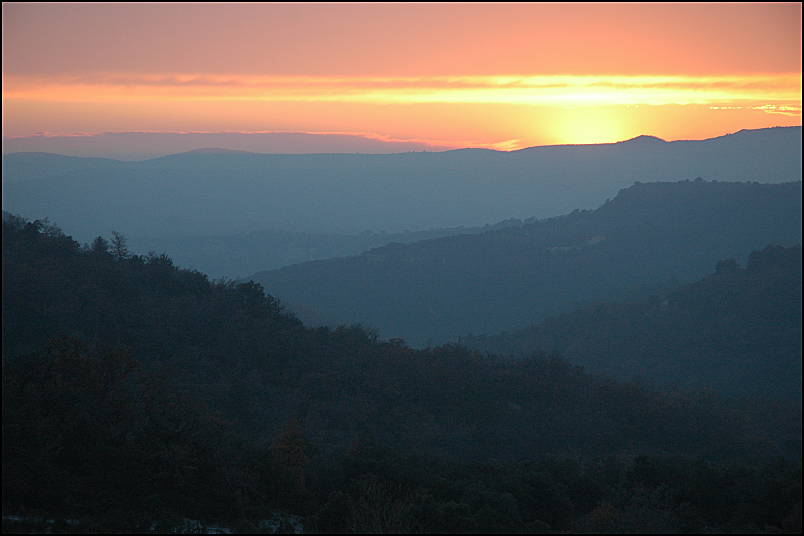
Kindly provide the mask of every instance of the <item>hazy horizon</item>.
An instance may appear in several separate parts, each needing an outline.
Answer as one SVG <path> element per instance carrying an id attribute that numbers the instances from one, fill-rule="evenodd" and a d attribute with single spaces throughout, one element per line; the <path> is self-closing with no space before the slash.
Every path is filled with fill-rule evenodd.
<path id="1" fill-rule="evenodd" d="M 705 138 L 666 139 L 647 132 L 628 138 L 596 143 L 558 144 L 548 144 L 523 147 L 446 146 L 415 140 L 400 140 L 384 139 L 375 135 L 359 134 L 303 132 L 116 132 L 86 133 L 63 136 L 43 134 L 15 137 L 3 137 L 2 155 L 23 152 L 39 152 L 78 157 L 107 158 L 125 161 L 137 161 L 186 152 L 206 152 L 225 151 L 276 155 L 331 154 L 396 154 L 412 152 L 440 152 L 467 149 L 485 149 L 500 152 L 513 152 L 531 148 L 580 145 L 606 145 L 620 143 L 642 138 L 654 139 L 668 143 L 687 141 L 703 141 L 747 131 L 783 128 L 801 128 L 801 125 L 775 125 L 759 129 L 740 129 Z"/>
<path id="2" fill-rule="evenodd" d="M 649 134 L 665 139 L 703 139 L 739 130 L 801 124 L 801 47 L 800 4 L 479 4 L 457 5 L 421 4 L 236 4 L 41 4 L 3 3 L 3 135 L 15 137 L 45 132 L 56 135 L 128 131 L 193 132 L 324 132 L 427 145 L 508 149 L 543 145 L 612 142 Z"/>

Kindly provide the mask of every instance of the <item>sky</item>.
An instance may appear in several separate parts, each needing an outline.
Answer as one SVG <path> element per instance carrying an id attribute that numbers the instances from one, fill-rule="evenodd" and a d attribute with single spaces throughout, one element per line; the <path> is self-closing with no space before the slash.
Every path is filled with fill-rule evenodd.
<path id="1" fill-rule="evenodd" d="M 648 133 L 668 140 L 709 138 L 742 129 L 801 125 L 801 3 L 686 4 L 368 3 L 175 4 L 19 3 L 3 3 L 3 145 L 13 139 L 92 138 L 107 133 L 301 133 L 346 136 L 416 148 L 483 147 L 507 150 L 537 145 L 615 142 Z"/>

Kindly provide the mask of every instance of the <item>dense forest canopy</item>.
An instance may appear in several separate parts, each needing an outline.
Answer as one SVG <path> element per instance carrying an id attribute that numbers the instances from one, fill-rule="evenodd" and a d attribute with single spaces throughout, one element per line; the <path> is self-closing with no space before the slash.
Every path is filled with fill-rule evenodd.
<path id="1" fill-rule="evenodd" d="M 615 530 L 648 522 L 677 529 L 795 527 L 795 505 L 800 502 L 800 464 L 770 460 L 775 456 L 800 457 L 800 408 L 775 402 L 727 400 L 710 392 L 662 392 L 589 374 L 555 356 L 542 355 L 523 360 L 498 359 L 453 344 L 416 351 L 398 340 L 383 341 L 364 327 L 307 328 L 255 283 L 211 281 L 201 273 L 178 269 L 166 255 L 131 256 L 121 235 L 82 246 L 52 225 L 10 217 L 3 221 L 3 512 L 28 511 L 94 519 L 105 527 L 144 528 L 155 518 L 182 516 L 243 522 L 268 517 L 275 508 L 304 515 L 309 529 L 359 531 Z M 724 481 L 737 487 L 714 503 L 699 490 Z"/>

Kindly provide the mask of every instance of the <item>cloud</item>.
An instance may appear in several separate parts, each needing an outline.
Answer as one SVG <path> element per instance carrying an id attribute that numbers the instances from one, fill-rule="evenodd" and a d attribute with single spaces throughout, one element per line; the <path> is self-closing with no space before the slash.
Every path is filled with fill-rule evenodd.
<path id="1" fill-rule="evenodd" d="M 524 75 L 397 77 L 281 76 L 225 75 L 188 73 L 119 74 L 99 74 L 48 76 L 4 76 L 4 98 L 62 102 L 115 101 L 263 101 L 286 102 L 349 102 L 373 104 L 454 103 L 519 104 L 549 106 L 649 105 L 682 105 L 695 104 L 721 107 L 730 105 L 763 106 L 770 102 L 768 113 L 791 113 L 790 107 L 801 101 L 801 73 L 712 76 L 652 75 L 555 75 L 533 76 Z"/>
<path id="2" fill-rule="evenodd" d="M 757 110 L 762 111 L 766 113 L 783 115 L 790 116 L 801 116 L 801 106 L 789 106 L 769 104 L 764 105 L 751 107 L 753 110 Z"/>

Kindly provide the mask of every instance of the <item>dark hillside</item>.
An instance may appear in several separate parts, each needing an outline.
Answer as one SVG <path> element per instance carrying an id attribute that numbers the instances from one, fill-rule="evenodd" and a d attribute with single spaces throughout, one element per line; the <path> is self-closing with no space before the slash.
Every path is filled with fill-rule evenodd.
<path id="1" fill-rule="evenodd" d="M 800 412 L 778 405 L 740 406 L 708 393 L 663 393 L 594 376 L 557 358 L 544 356 L 520 361 L 500 360 L 450 345 L 417 352 L 398 341 L 381 341 L 360 327 L 307 329 L 253 283 L 210 283 L 205 275 L 176 268 L 167 256 L 129 256 L 121 239 L 110 245 L 101 239 L 85 249 L 53 227 L 8 216 L 3 223 L 3 512 L 44 512 L 47 517 L 95 519 L 101 530 L 153 530 L 153 520 L 189 516 L 209 520 L 239 520 L 247 529 L 259 528 L 246 521 L 271 517 L 274 507 L 307 515 L 306 526 L 325 531 L 455 531 L 600 529 L 595 507 L 614 501 L 621 523 L 640 515 L 644 490 L 673 489 L 679 499 L 647 503 L 662 526 L 783 526 L 800 493 L 800 471 L 788 464 L 762 465 L 769 455 L 800 456 Z M 709 485 L 724 478 L 741 484 L 735 497 L 755 508 L 748 514 L 697 495 L 691 482 Z M 693 474 L 688 484 L 670 478 L 680 470 Z M 578 462 L 607 455 L 615 456 L 608 462 Z M 683 503 L 695 504 L 695 516 L 685 514 Z M 397 512 L 377 522 L 376 512 Z M 776 499 L 768 506 L 765 496 L 774 489 Z"/>
<path id="2" fill-rule="evenodd" d="M 775 246 L 751 253 L 746 267 L 740 267 L 734 259 L 719 261 L 714 274 L 670 293 L 631 303 L 602 303 L 546 320 L 527 329 L 496 335 L 463 338 L 463 342 L 471 348 L 521 357 L 535 351 L 557 352 L 588 370 L 623 379 L 638 378 L 657 385 L 680 385 L 734 394 L 801 399 L 802 263 L 800 246 L 788 248 Z"/>
<path id="3" fill-rule="evenodd" d="M 116 253 L 97 240 L 87 251 L 54 228 L 15 220 L 3 224 L 3 351 L 6 358 L 43 351 L 52 339 L 65 336 L 85 342 L 90 351 L 128 347 L 136 361 L 173 371 L 170 381 L 179 391 L 205 401 L 237 423 L 241 431 L 256 439 L 268 439 L 291 417 L 304 418 L 313 437 L 329 446 L 347 446 L 359 432 L 372 432 L 387 441 L 432 453 L 471 458 L 518 458 L 529 452 L 619 451 L 623 434 L 630 436 L 629 448 L 663 451 L 673 444 L 666 439 L 666 427 L 677 427 L 678 447 L 702 453 L 738 443 L 715 440 L 719 424 L 688 446 L 687 417 L 674 402 L 640 388 L 595 378 L 559 360 L 510 361 L 486 358 L 454 345 L 417 352 L 396 341 L 381 342 L 370 332 L 357 327 L 307 329 L 255 283 L 210 283 L 203 274 L 177 269 L 166 256 L 139 257 Z M 603 427 L 593 424 L 604 415 L 608 416 Z"/>
<path id="4" fill-rule="evenodd" d="M 491 333 L 527 325 L 590 302 L 621 299 L 641 289 L 666 288 L 668 281 L 689 282 L 704 276 L 719 259 L 743 258 L 751 251 L 770 244 L 793 245 L 801 242 L 801 183 L 772 184 L 686 181 L 670 183 L 634 184 L 594 211 L 576 211 L 568 215 L 479 234 L 458 236 L 373 249 L 358 256 L 305 263 L 252 276 L 283 301 L 313 309 L 333 323 L 358 322 L 375 327 L 385 337 L 402 337 L 417 345 L 449 340 L 471 333 Z"/>

